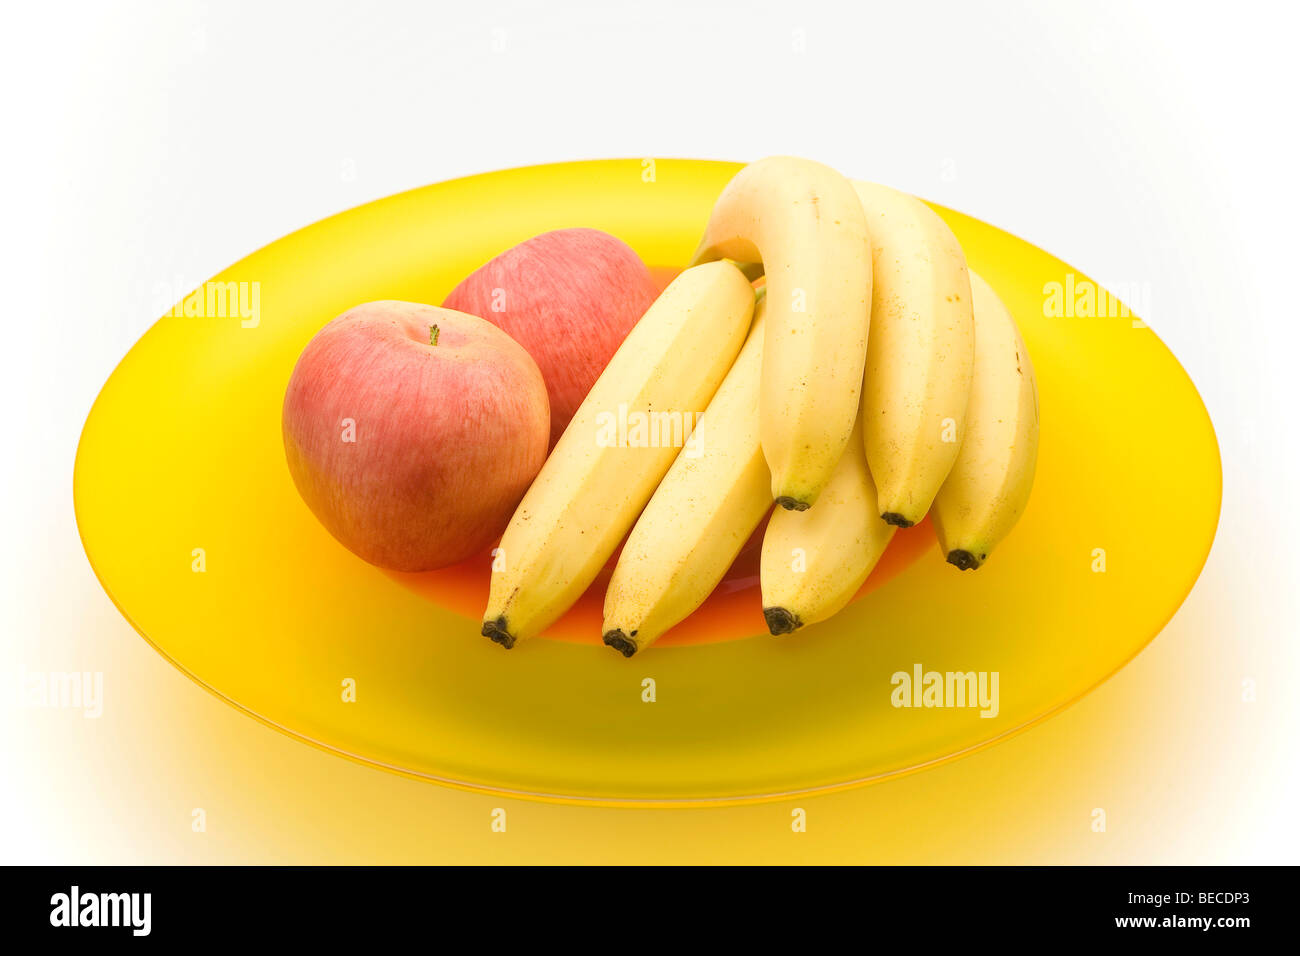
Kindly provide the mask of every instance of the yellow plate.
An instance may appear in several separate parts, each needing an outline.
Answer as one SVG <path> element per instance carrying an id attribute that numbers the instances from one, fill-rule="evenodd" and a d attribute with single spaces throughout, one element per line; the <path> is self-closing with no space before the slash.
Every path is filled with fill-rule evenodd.
<path id="1" fill-rule="evenodd" d="M 1112 674 L 1152 639 L 1188 594 L 1208 553 L 1218 518 L 1221 476 L 1215 433 L 1191 381 L 1153 332 L 1127 315 L 1111 316 L 1087 277 L 1018 238 L 941 208 L 970 258 L 1015 313 L 1037 369 L 1043 435 L 1036 485 L 1024 519 L 981 571 L 958 573 L 917 533 L 887 579 L 830 622 L 785 639 L 765 636 L 758 606 L 716 624 L 728 641 L 659 647 L 628 661 L 598 645 L 538 639 L 507 653 L 479 636 L 477 611 L 462 613 L 444 591 L 370 568 L 335 543 L 298 499 L 284 463 L 279 420 L 284 387 L 300 349 L 326 321 L 357 302 L 389 298 L 438 303 L 460 278 L 505 247 L 548 229 L 585 225 L 618 234 L 656 267 L 681 264 L 693 250 L 713 200 L 738 166 L 704 161 L 658 161 L 622 160 L 530 167 L 437 184 L 353 209 L 287 236 L 224 271 L 141 339 L 106 383 L 86 422 L 75 467 L 75 505 L 84 547 L 106 591 L 141 634 L 186 674 L 249 714 L 308 742 L 375 765 L 457 786 L 543 798 L 621 804 L 700 804 L 754 800 L 849 786 L 933 765 L 1010 735 L 1077 699 Z M 960 707 L 895 707 L 892 674 L 922 671 L 998 673 L 997 715 Z M 246 317 L 217 314 L 225 296 L 243 290 Z"/>

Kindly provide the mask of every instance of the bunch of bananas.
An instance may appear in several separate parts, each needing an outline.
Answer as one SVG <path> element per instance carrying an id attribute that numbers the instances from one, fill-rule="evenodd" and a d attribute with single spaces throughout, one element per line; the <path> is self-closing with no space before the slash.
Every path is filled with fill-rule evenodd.
<path id="1" fill-rule="evenodd" d="M 883 186 L 851 181 L 827 166 L 803 159 L 772 156 L 743 168 L 720 194 L 691 265 L 667 288 L 630 333 L 574 417 L 516 511 L 497 550 L 482 634 L 507 647 L 543 631 L 576 601 L 627 537 L 605 595 L 603 642 L 628 657 L 650 644 L 705 601 L 774 504 L 760 554 L 763 610 L 770 632 L 780 634 L 826 619 L 850 603 L 896 532 L 931 514 L 944 554 L 960 570 L 978 568 L 1018 519 L 1028 499 L 1037 457 L 1038 415 L 1033 368 L 1012 316 L 985 281 L 968 269 L 961 246 L 941 218 L 921 201 Z M 610 434 L 611 415 L 639 426 Z M 706 409 L 692 429 L 688 419 L 700 407 Z M 765 276 L 759 292 L 749 279 Z"/>

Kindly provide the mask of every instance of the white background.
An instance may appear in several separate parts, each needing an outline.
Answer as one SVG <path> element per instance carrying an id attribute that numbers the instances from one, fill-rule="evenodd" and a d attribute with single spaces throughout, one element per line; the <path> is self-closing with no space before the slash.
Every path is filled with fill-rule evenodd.
<path id="1" fill-rule="evenodd" d="M 1188 369 L 1211 411 L 1223 452 L 1225 495 L 1219 535 L 1205 575 L 1233 582 L 1215 591 L 1223 626 L 1213 651 L 1238 672 L 1272 676 L 1275 692 L 1299 700 L 1295 419 L 1297 200 L 1295 21 L 1278 21 L 1280 3 L 713 3 L 662 1 L 630 3 L 279 3 L 25 4 L 7 7 L 0 67 L 3 254 L 3 547 L 2 668 L 71 666 L 55 651 L 107 605 L 81 553 L 71 509 L 71 467 L 81 423 L 113 366 L 174 297 L 257 247 L 343 208 L 435 181 L 510 166 L 576 158 L 674 156 L 744 160 L 790 152 L 920 194 L 1018 234 L 1114 288 L 1142 282 L 1148 297 L 1145 318 Z M 1242 822 L 1211 857 L 1235 862 L 1296 857 L 1298 708 L 1284 704 L 1258 732 L 1271 737 L 1240 781 Z M 7 858 L 78 858 L 58 820 L 42 817 L 41 773 L 62 755 L 35 754 L 17 722 L 6 719 L 0 761 L 17 772 L 0 797 Z"/>

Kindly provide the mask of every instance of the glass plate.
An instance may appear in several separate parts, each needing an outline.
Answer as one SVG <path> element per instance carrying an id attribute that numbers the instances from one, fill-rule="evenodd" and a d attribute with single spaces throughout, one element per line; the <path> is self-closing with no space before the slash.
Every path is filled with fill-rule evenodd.
<path id="1" fill-rule="evenodd" d="M 690 160 L 615 160 L 521 168 L 429 186 L 350 210 L 277 240 L 210 280 L 258 305 L 255 316 L 217 315 L 209 303 L 162 318 L 126 356 L 101 391 L 83 431 L 74 479 L 76 514 L 86 553 L 105 589 L 133 626 L 169 661 L 223 699 L 288 734 L 360 761 L 453 786 L 555 800 L 644 805 L 734 803 L 846 787 L 934 765 L 1011 735 L 1078 699 L 1121 667 L 1156 635 L 1188 594 L 1210 549 L 1219 513 L 1221 474 L 1216 439 L 1206 411 L 1184 370 L 1148 327 L 1101 300 L 1089 279 L 1037 248 L 976 220 L 941 208 L 968 256 L 1017 316 L 1038 374 L 1042 435 L 1036 485 L 1024 519 L 981 571 L 961 573 L 944 562 L 927 526 L 900 536 L 860 600 L 832 620 L 788 638 L 766 636 L 748 557 L 741 560 L 723 592 L 660 645 L 628 661 L 598 644 L 599 584 L 550 635 L 505 652 L 478 634 L 489 570 L 485 560 L 430 575 L 391 575 L 362 563 L 334 541 L 299 500 L 286 469 L 280 435 L 280 404 L 296 356 L 322 324 L 362 300 L 403 299 L 437 304 L 463 275 L 512 244 L 549 229 L 583 225 L 613 232 L 659 268 L 681 266 L 693 251 L 714 199 L 738 165 Z M 895 677 L 920 672 L 997 674 L 997 707 L 897 707 Z"/>

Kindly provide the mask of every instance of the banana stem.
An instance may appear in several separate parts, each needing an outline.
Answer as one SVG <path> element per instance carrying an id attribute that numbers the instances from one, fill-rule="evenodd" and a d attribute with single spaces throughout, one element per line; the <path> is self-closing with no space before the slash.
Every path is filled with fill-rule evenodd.
<path id="1" fill-rule="evenodd" d="M 766 274 L 762 262 L 746 263 L 718 256 L 709 248 L 701 247 L 693 254 L 686 267 L 687 269 L 722 258 L 737 267 L 751 283 Z"/>

